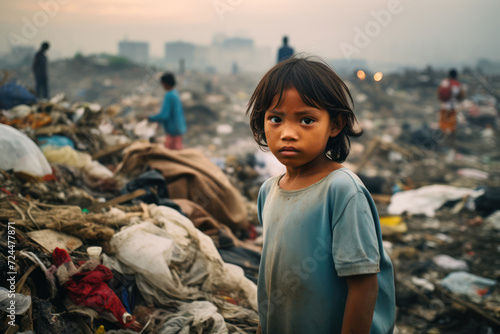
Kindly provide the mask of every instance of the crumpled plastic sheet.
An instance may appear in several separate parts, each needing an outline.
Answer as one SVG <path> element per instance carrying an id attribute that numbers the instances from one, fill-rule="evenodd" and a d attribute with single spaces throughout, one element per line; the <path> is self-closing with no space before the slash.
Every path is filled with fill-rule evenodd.
<path id="1" fill-rule="evenodd" d="M 9 290 L 3 287 L 0 287 L 0 308 L 3 312 L 10 313 L 9 307 L 11 307 L 11 301 L 15 300 L 15 306 L 14 311 L 16 315 L 24 314 L 29 308 L 31 304 L 31 297 L 24 295 L 20 293 L 14 293 L 12 298 L 9 297 L 10 293 Z"/>
<path id="2" fill-rule="evenodd" d="M 97 161 L 92 159 L 90 155 L 86 153 L 78 151 L 68 146 L 61 147 L 47 146 L 43 148 L 43 153 L 48 161 L 51 163 L 57 163 L 72 166 L 80 169 L 89 177 L 95 179 L 107 179 L 113 177 L 113 173 L 107 168 Z"/>
<path id="3" fill-rule="evenodd" d="M 196 302 L 182 304 L 179 308 L 179 312 L 171 315 L 165 319 L 165 322 L 158 329 L 158 334 L 171 334 L 178 333 L 183 334 L 200 333 L 227 334 L 228 332 L 223 316 L 217 312 L 217 308 L 209 302 L 205 301 L 194 301 Z"/>
<path id="4" fill-rule="evenodd" d="M 136 274 L 137 284 L 146 301 L 158 305 L 168 305 L 172 298 L 179 299 L 191 299 L 204 298 L 219 291 L 225 291 L 233 298 L 240 301 L 240 305 L 257 311 L 257 292 L 256 285 L 245 277 L 243 269 L 234 265 L 224 263 L 211 239 L 196 228 L 190 220 L 175 210 L 168 207 L 151 204 L 148 209 L 156 222 L 164 227 L 160 227 L 148 222 L 144 222 L 124 228 L 113 236 L 110 243 L 116 250 L 115 259 L 106 256 L 103 263 L 107 266 L 120 272 Z"/>
<path id="5" fill-rule="evenodd" d="M 412 214 L 423 214 L 429 217 L 434 217 L 436 209 L 437 210 L 448 201 L 459 200 L 465 196 L 469 196 L 473 198 L 477 198 L 483 194 L 485 190 L 475 190 L 466 188 L 462 188 L 444 185 L 431 185 L 412 190 L 405 191 L 394 194 L 391 199 L 391 202 L 387 209 L 389 214 L 394 215 L 399 215 L 405 212 Z"/>
<path id="6" fill-rule="evenodd" d="M 488 290 L 495 285 L 497 281 L 461 271 L 457 272 L 454 272 L 448 275 L 441 281 L 441 285 L 451 291 L 455 293 L 467 296 L 472 302 L 480 303 L 483 297 L 485 290 Z"/>
<path id="7" fill-rule="evenodd" d="M 47 174 L 52 174 L 52 170 L 47 160 L 40 149 L 29 137 L 12 127 L 4 124 L 0 124 L 0 169 L 7 170 L 12 169 L 15 171 L 20 171 L 37 176 L 43 176 Z"/>

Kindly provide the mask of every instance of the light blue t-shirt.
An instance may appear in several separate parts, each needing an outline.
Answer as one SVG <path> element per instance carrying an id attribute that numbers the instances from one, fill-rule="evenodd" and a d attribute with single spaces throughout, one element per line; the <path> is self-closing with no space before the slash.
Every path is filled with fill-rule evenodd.
<path id="1" fill-rule="evenodd" d="M 377 273 L 379 289 L 370 333 L 392 333 L 395 321 L 395 295 L 392 263 L 383 248 L 379 219 L 375 205 L 368 191 L 358 177 L 345 167 L 333 172 L 315 184 L 299 190 L 287 191 L 279 187 L 279 176 L 271 178 L 262 185 L 258 200 L 258 215 L 264 231 L 264 243 L 258 278 L 258 304 L 262 333 L 274 334 L 281 333 L 341 333 L 344 312 L 348 289 L 345 276 Z"/>
<path id="2" fill-rule="evenodd" d="M 149 117 L 148 120 L 151 122 L 159 122 L 163 127 L 166 133 L 172 136 L 176 136 L 184 134 L 187 130 L 187 128 L 184 115 L 181 101 L 177 90 L 174 89 L 166 92 L 163 103 L 161 111 L 157 114 Z"/>

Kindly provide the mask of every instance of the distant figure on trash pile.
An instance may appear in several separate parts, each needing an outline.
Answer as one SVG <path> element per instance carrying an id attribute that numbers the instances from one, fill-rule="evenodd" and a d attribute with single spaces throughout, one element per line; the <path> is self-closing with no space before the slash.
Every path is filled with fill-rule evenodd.
<path id="1" fill-rule="evenodd" d="M 283 46 L 281 47 L 280 48 L 278 52 L 277 62 L 283 61 L 292 57 L 294 53 L 294 49 L 288 46 L 288 38 L 289 37 L 285 36 L 283 38 Z"/>
<path id="2" fill-rule="evenodd" d="M 437 92 L 440 103 L 439 126 L 441 130 L 446 135 L 451 147 L 454 149 L 456 128 L 456 110 L 458 103 L 465 98 L 465 93 L 461 84 L 457 79 L 458 75 L 457 71 L 454 69 L 449 70 L 449 77 L 441 81 L 440 85 Z"/>
<path id="3" fill-rule="evenodd" d="M 42 42 L 40 49 L 36 53 L 33 62 L 32 69 L 34 74 L 36 86 L 36 94 L 37 98 L 43 98 L 48 99 L 49 95 L 48 81 L 47 66 L 47 58 L 45 52 L 49 49 L 50 45 L 48 42 Z"/>
<path id="4" fill-rule="evenodd" d="M 149 116 L 148 119 L 151 122 L 157 122 L 161 124 L 166 132 L 165 147 L 170 149 L 179 150 L 183 149 L 182 136 L 187 130 L 182 104 L 178 92 L 174 88 L 176 84 L 175 76 L 171 73 L 164 73 L 160 80 L 161 83 L 166 92 L 161 110 L 157 115 Z"/>
<path id="5" fill-rule="evenodd" d="M 304 58 L 293 57 L 276 65 L 264 75 L 250 99 L 247 113 L 251 112 L 250 123 L 256 142 L 263 148 L 268 148 L 286 168 L 286 173 L 268 179 L 261 187 L 257 201 L 259 221 L 263 227 L 264 240 L 258 280 L 259 331 L 263 333 L 392 333 L 395 321 L 395 290 L 392 264 L 383 247 L 380 223 L 374 201 L 361 180 L 343 164 L 349 153 L 349 138 L 360 136 L 363 132 L 355 129 L 356 118 L 352 109 L 352 98 L 347 86 L 325 62 Z"/>

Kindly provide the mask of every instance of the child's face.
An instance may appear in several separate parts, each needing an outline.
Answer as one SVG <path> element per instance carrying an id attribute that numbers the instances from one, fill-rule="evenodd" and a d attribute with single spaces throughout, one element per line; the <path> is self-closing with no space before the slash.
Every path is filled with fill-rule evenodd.
<path id="1" fill-rule="evenodd" d="M 266 111 L 264 119 L 264 129 L 267 143 L 271 151 L 281 163 L 288 167 L 301 167 L 317 159 L 325 159 L 324 153 L 328 139 L 337 135 L 341 131 L 336 129 L 330 117 L 329 113 L 325 110 L 315 108 L 305 104 L 295 87 L 283 92 L 283 97 L 279 106 L 275 107 L 279 97 L 278 94 L 273 100 L 271 106 L 276 108 Z"/>

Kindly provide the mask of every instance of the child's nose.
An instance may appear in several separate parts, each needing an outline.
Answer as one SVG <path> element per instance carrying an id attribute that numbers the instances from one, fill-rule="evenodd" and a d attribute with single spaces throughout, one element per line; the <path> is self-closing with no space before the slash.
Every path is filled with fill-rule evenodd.
<path id="1" fill-rule="evenodd" d="M 281 138 L 283 140 L 296 140 L 298 137 L 298 135 L 296 127 L 289 123 L 285 122 L 282 127 Z"/>

